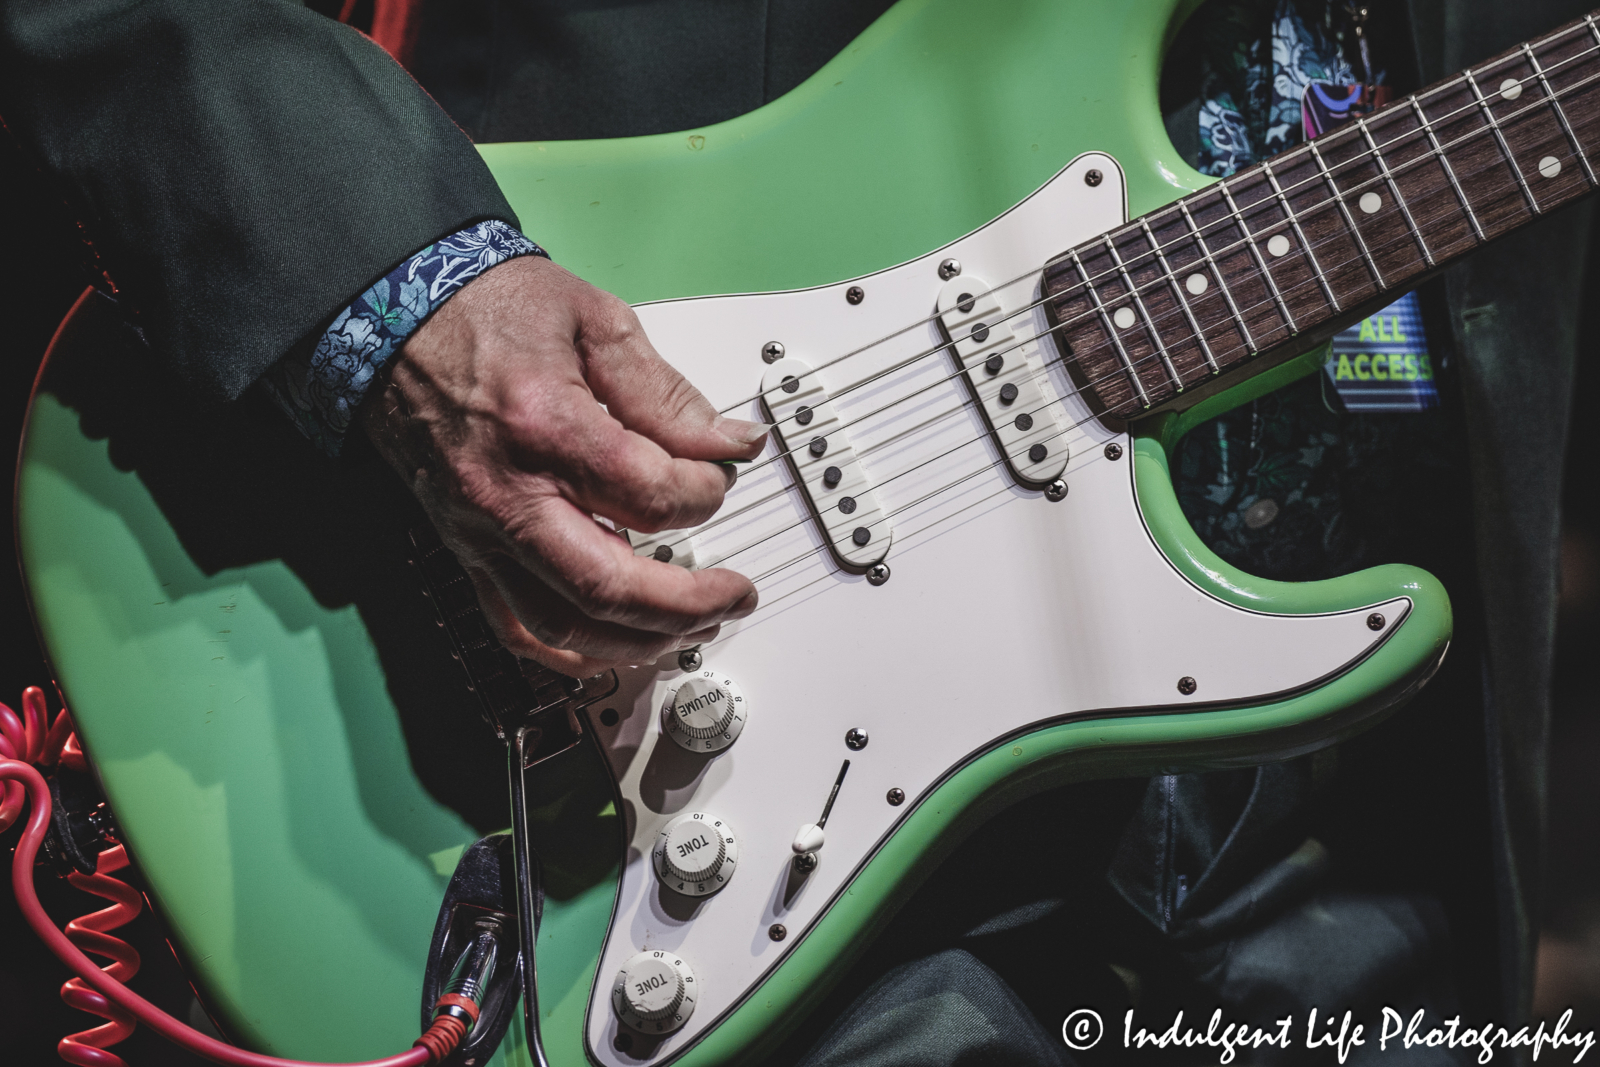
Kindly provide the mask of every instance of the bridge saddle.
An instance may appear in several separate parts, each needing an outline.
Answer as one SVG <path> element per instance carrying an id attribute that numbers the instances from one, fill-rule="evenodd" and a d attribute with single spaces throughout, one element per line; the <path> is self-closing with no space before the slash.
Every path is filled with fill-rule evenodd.
<path id="1" fill-rule="evenodd" d="M 846 429 L 817 373 L 804 361 L 789 356 L 769 366 L 762 380 L 762 402 L 780 448 L 785 452 L 793 474 L 837 562 L 846 570 L 860 574 L 886 558 L 892 539 L 892 529 L 866 469 L 852 445 Z"/>
<path id="2" fill-rule="evenodd" d="M 1009 326 L 1013 313 L 1005 310 L 987 282 L 965 273 L 950 280 L 941 290 L 938 302 L 939 320 L 951 344 L 950 348 L 1013 478 L 1027 488 L 1042 488 L 1061 476 L 1070 456 L 1056 412 L 1057 400 L 1044 377 L 1042 361 L 1033 340 L 1020 340 Z"/>

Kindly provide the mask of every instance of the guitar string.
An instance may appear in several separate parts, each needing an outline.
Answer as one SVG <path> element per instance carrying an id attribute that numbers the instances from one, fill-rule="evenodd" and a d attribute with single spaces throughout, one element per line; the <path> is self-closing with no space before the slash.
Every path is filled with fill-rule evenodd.
<path id="1" fill-rule="evenodd" d="M 1305 181 L 1281 188 L 1284 194 L 1282 202 L 1275 196 L 1254 202 L 1247 207 L 1240 208 L 1219 220 L 1196 228 L 1199 233 L 1189 233 L 1165 244 L 1155 244 L 1151 249 L 1125 261 L 1124 266 L 1130 274 L 1142 265 L 1148 266 L 1151 257 L 1178 246 L 1202 239 L 1207 229 L 1236 228 L 1247 235 L 1231 244 L 1210 252 L 1212 261 L 1233 254 L 1255 244 L 1258 238 L 1269 235 L 1278 230 L 1294 227 L 1311 214 L 1337 202 L 1337 198 L 1331 197 L 1308 206 L 1297 212 L 1284 206 L 1290 192 L 1308 183 L 1328 184 L 1324 179 L 1350 166 L 1367 166 L 1374 162 L 1382 148 L 1391 147 L 1403 140 L 1428 133 L 1427 128 L 1420 127 L 1393 139 L 1376 149 L 1367 149 L 1353 159 L 1322 169 L 1322 173 Z M 1424 155 L 1389 168 L 1388 173 L 1379 172 L 1369 179 L 1347 188 L 1342 195 L 1354 194 L 1373 185 L 1386 185 L 1394 177 L 1416 165 L 1436 162 L 1443 158 L 1445 152 L 1475 138 L 1493 134 L 1495 128 L 1486 126 L 1474 130 Z M 997 319 L 996 325 L 1007 322 L 1052 301 L 1065 301 L 1082 295 L 1095 281 L 1118 277 L 1120 271 L 1104 272 L 1052 295 L 1027 304 Z M 942 343 L 911 355 L 892 365 L 855 382 L 828 396 L 830 400 L 846 395 L 872 382 L 950 347 L 950 343 Z M 1115 295 L 1104 302 L 1106 310 L 1125 305 L 1128 301 L 1165 286 L 1178 284 L 1178 277 L 1168 268 L 1151 281 Z M 1593 81 L 1592 77 L 1557 91 L 1554 95 L 1541 97 L 1508 114 L 1506 120 L 1511 120 L 1528 111 L 1539 109 Z M 937 321 L 937 316 L 914 324 L 884 338 L 820 365 L 809 372 L 814 374 L 851 356 L 861 354 L 895 336 L 899 336 L 911 329 Z M 1246 220 L 1247 215 L 1257 214 L 1265 210 L 1286 215 L 1270 225 L 1252 232 Z M 741 472 L 747 475 L 789 455 L 801 446 L 778 451 Z M 1101 309 L 1094 309 L 1058 324 L 1050 331 L 1063 330 L 1098 316 Z M 985 295 L 992 294 L 1042 272 L 1042 268 L 1033 270 L 987 290 Z M 892 406 L 891 403 L 836 426 L 834 432 L 841 431 Z M 1513 161 L 1503 159 L 1458 177 L 1470 178 Z M 1085 387 L 1091 388 L 1132 368 L 1119 368 Z M 1598 47 L 1559 62 L 1567 63 L 1599 51 Z M 1430 125 L 1447 122 L 1455 114 L 1427 120 Z M 774 428 L 793 418 L 792 414 L 768 424 L 769 428 Z M 1272 161 L 1281 164 L 1301 150 L 1297 149 Z M 1307 250 L 1313 251 L 1325 244 L 1328 239 L 1308 244 Z M 1111 231 L 1100 238 L 1114 241 L 1118 231 Z M 1142 223 L 1163 212 L 1159 210 L 1141 218 Z M 1163 314 L 1162 322 L 1172 321 L 1175 316 L 1170 312 Z M 745 402 L 762 399 L 769 390 L 765 390 Z M 966 373 L 963 369 L 950 376 L 949 380 Z M 1558 69 L 1551 66 L 1544 71 L 1546 75 Z M 991 354 L 1005 354 L 1018 346 Z M 735 410 L 739 405 L 723 409 L 724 413 Z M 1461 111 L 1471 111 L 1474 107 L 1465 107 Z M 1180 317 L 1184 309 L 1180 307 L 1177 312 Z M 1335 268 L 1348 265 L 1340 262 Z M 1338 234 L 1332 240 L 1343 239 Z M 1124 228 L 1122 235 L 1131 232 Z M 919 394 L 915 392 L 902 399 Z M 1368 161 L 1364 156 L 1374 156 Z"/>
<path id="2" fill-rule="evenodd" d="M 1431 126 L 1446 123 L 1458 117 L 1481 110 L 1481 104 L 1476 100 L 1444 115 L 1429 118 L 1424 107 L 1425 125 L 1401 134 L 1381 144 L 1374 143 L 1373 147 L 1363 149 L 1353 158 L 1323 169 L 1323 173 L 1282 189 L 1285 196 L 1308 184 L 1323 184 L 1325 177 L 1330 178 L 1347 167 L 1366 165 L 1365 157 L 1371 155 L 1375 163 L 1383 150 L 1392 148 L 1406 141 L 1425 139 Z M 1471 84 L 1468 79 L 1475 79 L 1478 74 L 1485 74 L 1497 64 L 1526 62 L 1522 55 L 1512 55 L 1486 64 L 1475 73 L 1470 67 L 1450 81 L 1428 87 L 1396 104 L 1404 103 L 1414 99 L 1421 105 L 1424 100 L 1448 91 L 1453 92 Z M 1303 145 L 1240 175 L 1236 175 L 1188 195 L 1195 198 L 1212 189 L 1228 189 L 1229 183 L 1252 177 L 1256 171 L 1267 173 L 1271 162 L 1281 164 L 1296 156 L 1309 153 L 1309 149 Z M 935 322 L 940 316 L 934 315 L 901 328 L 877 340 L 827 361 L 812 370 L 819 371 L 866 351 L 915 328 Z M 1561 68 L 1600 51 L 1600 47 L 1590 47 L 1522 79 L 1515 79 L 1519 90 L 1531 83 L 1559 72 Z M 1189 234 L 1165 245 L 1159 245 L 1139 255 L 1146 264 L 1149 257 L 1160 251 L 1180 245 L 1197 236 L 1202 236 L 1213 226 L 1231 225 L 1234 220 L 1230 217 L 1199 227 L 1199 235 Z M 1581 83 L 1557 91 L 1553 95 L 1541 96 L 1506 116 L 1508 120 L 1549 103 L 1572 90 L 1581 87 Z M 1530 50 L 1544 48 L 1562 36 L 1579 33 L 1585 28 L 1592 28 L 1593 17 L 1589 16 L 1581 23 L 1539 41 L 1527 43 Z M 978 296 L 986 296 L 1017 283 L 1041 271 L 1037 268 L 995 286 Z M 1443 152 L 1471 136 L 1494 132 L 1492 126 L 1486 126 L 1447 145 L 1442 145 L 1439 151 L 1429 153 L 1432 157 L 1443 158 Z M 763 390 L 754 395 L 723 409 L 722 414 L 729 413 L 753 401 L 762 399 L 769 390 Z M 1074 285 L 1085 288 L 1094 283 L 1116 276 L 1117 271 L 1108 271 Z M 1354 131 L 1350 128 L 1336 132 L 1321 141 L 1322 146 L 1333 147 L 1345 133 Z M 1337 201 L 1332 198 L 1307 207 L 1308 212 Z M 1147 219 L 1163 210 L 1158 209 L 1140 218 Z M 1497 88 L 1494 95 L 1503 95 L 1504 89 Z M 1252 208 L 1260 206 L 1265 200 L 1251 204 Z M 1129 233 L 1128 224 L 1124 224 L 1123 234 Z M 1109 231 L 1105 236 L 1111 236 L 1118 231 Z M 1493 102 L 1491 97 L 1485 97 L 1485 102 Z M 1395 113 L 1410 114 L 1397 109 Z"/>
<path id="3" fill-rule="evenodd" d="M 786 487 L 758 500 L 742 504 L 737 508 L 687 532 L 686 536 L 670 543 L 675 549 L 687 540 L 787 493 Z M 920 387 L 897 399 L 839 425 L 833 432 L 855 425 L 915 396 L 969 373 L 963 369 Z M 1157 350 L 1125 367 L 1118 367 L 1077 389 L 1072 390 L 1038 410 L 1042 411 L 1056 403 L 1064 401 L 1080 394 L 1107 380 L 1115 378 L 1161 357 L 1161 352 Z M 989 352 L 989 356 L 1010 353 L 1058 330 L 1096 316 L 1099 312 L 1090 312 L 1059 324 L 1032 337 L 1021 340 L 1011 346 Z M 1231 322 L 1225 317 L 1211 324 L 1211 329 L 1226 325 L 1228 333 L 1235 332 L 1236 324 L 1243 321 L 1247 315 L 1276 302 L 1270 297 L 1241 309 Z M 1171 309 L 1158 315 L 1149 316 L 1149 324 L 1144 329 L 1144 333 L 1155 334 L 1161 331 L 1150 328 L 1158 325 L 1164 327 L 1185 318 L 1184 309 L 1176 305 Z M 1351 237 L 1347 229 L 1338 231 L 1325 238 L 1307 244 L 1299 253 L 1300 259 L 1313 258 L 1312 253 L 1331 242 L 1348 241 Z M 1274 225 L 1213 254 L 1213 259 L 1244 246 L 1261 233 L 1298 221 L 1300 216 L 1290 210 L 1287 217 Z M 1373 246 L 1379 254 L 1398 244 L 1402 245 L 1409 244 L 1413 239 L 1413 233 L 1401 231 L 1397 233 L 1383 244 Z M 1342 268 L 1365 263 L 1369 259 L 1376 260 L 1376 256 L 1370 248 L 1365 257 L 1359 255 L 1333 264 L 1327 269 L 1336 272 Z M 1487 171 L 1506 166 L 1511 161 L 1501 158 L 1458 176 L 1469 180 Z M 1169 273 L 1146 285 L 1137 287 L 1131 292 L 1139 293 L 1176 283 L 1177 277 Z M 741 474 L 747 475 L 777 460 L 788 456 L 798 449 L 792 448 L 780 450 L 777 454 L 762 460 Z M 973 400 L 968 398 L 955 408 L 924 423 L 925 427 L 973 406 Z M 1312 277 L 1279 291 L 1281 296 L 1294 293 L 1306 286 L 1321 283 L 1321 279 Z M 1397 174 L 1412 164 L 1432 162 L 1437 156 L 1424 156 L 1390 169 L 1390 175 Z M 1454 147 L 1471 138 L 1494 131 L 1486 126 L 1449 143 L 1448 147 Z M 1353 193 L 1368 185 L 1387 181 L 1386 176 L 1380 174 L 1350 189 Z M 1561 95 L 1582 88 L 1600 75 L 1596 75 L 1580 83 L 1576 83 L 1561 90 Z M 906 367 L 917 360 L 917 356 L 900 362 L 875 377 Z M 1064 363 L 1069 357 L 1059 356 L 1042 362 L 1045 369 L 1055 363 Z M 882 442 L 861 451 L 858 455 L 865 456 L 890 442 Z M 1522 110 L 1548 104 L 1550 97 L 1543 97 Z M 946 343 L 931 351 L 938 352 L 951 347 L 951 343 Z M 1446 194 L 1446 190 L 1441 188 L 1428 195 L 1442 196 Z M 1389 208 L 1386 213 L 1390 218 L 1396 214 L 1397 208 Z M 1101 341 L 1094 347 L 1099 348 L 1105 347 L 1111 341 Z M 1284 209 L 1280 205 L 1274 204 L 1275 213 Z M 1249 232 L 1248 225 L 1239 227 L 1245 232 Z M 1083 423 L 1077 423 L 1067 429 L 1074 429 Z M 1035 415 L 1039 411 L 1030 411 L 1028 415 Z M 1202 328 L 1199 335 L 1204 335 L 1206 329 Z M 1231 348 L 1244 347 L 1237 344 Z M 1006 319 L 1016 317 L 1009 314 Z M 875 485 L 886 484 L 878 481 Z"/>
<path id="4" fill-rule="evenodd" d="M 974 406 L 974 401 L 969 398 L 953 408 L 891 438 L 863 449 L 859 454 L 864 456 L 896 442 L 913 432 L 922 431 L 939 422 Z M 747 512 L 760 505 L 788 495 L 789 487 L 784 486 L 756 501 L 741 506 L 733 512 L 688 532 L 688 537 L 697 536 L 726 520 Z M 932 457 L 913 467 L 873 483 L 875 487 L 883 486 L 917 469 L 970 445 L 992 438 L 993 434 L 985 432 Z M 805 525 L 810 520 L 803 518 L 728 553 L 706 567 L 719 565 L 731 558 L 791 529 Z M 1396 245 L 1409 244 L 1410 235 L 1400 231 L 1383 244 L 1372 246 L 1381 254 Z M 1299 291 L 1319 284 L 1315 278 L 1310 277 L 1279 291 L 1286 296 L 1298 295 Z M 1092 419 L 1087 419 L 1065 426 L 1056 433 L 1033 442 L 1049 441 L 1077 429 Z M 1046 410 L 1082 391 L 1076 390 L 1026 413 L 1033 415 Z M 1273 306 L 1274 301 L 1269 297 L 1242 309 L 1242 315 Z M 1135 368 L 1160 358 L 1160 352 L 1153 352 L 1132 364 Z M 1362 263 L 1361 257 L 1352 257 L 1337 264 L 1333 268 Z M 1026 449 L 1003 455 L 1002 463 L 1020 457 Z M 1067 356 L 1044 361 L 1044 366 L 1065 362 Z M 1114 376 L 1123 372 L 1120 368 L 1107 375 Z M 869 527 L 876 525 L 875 521 L 864 524 Z M 992 463 L 980 469 L 986 470 L 992 467 Z M 686 537 L 673 544 L 682 544 Z"/>
<path id="5" fill-rule="evenodd" d="M 869 528 L 876 526 L 983 473 L 995 469 L 1024 454 L 1025 449 L 1003 455 L 999 464 L 992 460 L 917 499 L 885 513 L 881 518 L 862 524 Z M 887 484 L 967 447 L 991 438 L 992 434 L 984 433 L 955 445 L 875 483 L 874 488 Z M 810 517 L 806 516 L 727 553 L 714 562 L 706 564 L 707 568 L 721 565 L 732 558 L 786 532 L 810 524 Z M 766 571 L 751 581 L 761 581 L 790 566 L 828 550 L 830 544 L 824 543 Z M 1064 427 L 1042 440 L 1054 440 L 1094 420 L 1092 416 Z M 973 402 L 969 400 L 957 407 L 914 428 L 921 429 L 972 406 Z M 1379 251 L 1411 241 L 1411 234 L 1400 232 L 1378 247 Z M 1308 278 L 1280 292 L 1287 294 L 1318 284 L 1316 278 Z M 1241 312 L 1249 312 L 1272 305 L 1274 301 L 1269 297 L 1245 308 Z M 1358 255 L 1336 264 L 1334 268 L 1363 262 Z M 1501 164 L 1492 163 L 1467 174 L 1469 178 Z M 1031 414 L 1044 411 L 1062 401 L 1058 399 L 1042 405 Z M 764 499 L 770 500 L 789 494 L 788 486 Z M 1160 356 L 1157 351 L 1134 364 L 1148 363 Z M 1003 489 L 1014 488 L 1009 481 Z M 694 531 L 698 533 L 712 524 Z M 1049 362 L 1061 362 L 1061 358 Z"/>
<path id="6" fill-rule="evenodd" d="M 1136 254 L 1122 265 L 1129 273 L 1149 265 L 1166 251 L 1203 240 L 1206 234 L 1237 226 L 1247 237 L 1212 253 L 1211 259 L 1228 255 L 1249 245 L 1253 239 L 1296 224 L 1309 215 L 1339 201 L 1338 195 L 1310 204 L 1298 212 L 1289 209 L 1288 216 L 1253 234 L 1244 220 L 1245 215 L 1269 209 L 1276 211 L 1295 192 L 1307 185 L 1328 185 L 1334 176 L 1345 170 L 1379 163 L 1382 152 L 1407 142 L 1425 140 L 1433 126 L 1447 123 L 1459 116 L 1482 110 L 1476 100 L 1444 115 L 1429 117 L 1424 110 L 1426 124 L 1359 151 L 1353 158 L 1330 165 L 1322 164 L 1317 174 L 1287 186 L 1280 186 L 1281 199 L 1277 194 L 1238 208 L 1226 215 L 1164 244 L 1149 242 L 1151 247 Z M 1374 184 L 1387 184 L 1389 179 L 1416 164 L 1443 161 L 1446 152 L 1473 138 L 1496 133 L 1494 126 L 1482 126 L 1417 158 L 1390 168 L 1387 175 L 1381 172 L 1345 191 L 1351 194 Z M 1109 270 L 1075 283 L 1071 287 L 1021 307 L 998 321 L 1005 322 L 1051 301 L 1064 301 L 1081 295 L 1095 285 L 1119 277 L 1120 270 Z M 877 347 L 913 329 L 936 322 L 941 316 L 933 315 L 812 368 L 813 374 Z M 1530 111 L 1538 110 L 1594 80 L 1590 78 L 1539 97 L 1505 115 L 1503 121 L 1510 121 Z M 830 398 L 843 396 L 919 359 L 934 355 L 949 345 L 939 344 L 907 358 L 901 363 L 844 387 Z M 1519 87 L 1556 74 L 1563 67 L 1600 51 L 1598 45 L 1563 59 L 1535 74 L 1517 81 Z M 1121 305 L 1151 289 L 1177 281 L 1169 270 L 1153 282 L 1116 295 L 1107 303 L 1107 309 Z M 1406 99 L 1423 100 L 1447 91 L 1458 91 L 1473 72 L 1469 70 L 1452 81 L 1428 88 Z M 1286 164 L 1298 164 L 1310 151 L 1307 144 L 1269 161 L 1280 169 L 1287 169 Z M 1041 273 L 1043 268 L 1036 268 L 992 287 L 975 298 L 991 295 Z M 1229 183 L 1240 184 L 1241 180 L 1260 176 L 1253 170 L 1190 195 L 1198 196 L 1214 188 L 1233 193 Z M 1128 223 L 1120 228 L 1099 236 L 1101 240 L 1138 235 Z M 772 390 L 764 389 L 745 400 L 722 409 L 723 414 L 729 413 L 752 401 L 763 399 Z M 1154 216 L 1169 213 L 1175 208 L 1167 207 L 1140 217 L 1136 222 L 1147 223 Z M 1061 325 L 1066 326 L 1096 315 L 1096 310 Z M 1553 36 L 1529 47 L 1543 47 L 1557 38 Z M 1526 62 L 1519 56 L 1510 56 L 1499 62 Z M 1588 24 L 1583 23 L 1562 33 L 1577 33 Z M 1269 163 L 1264 162 L 1259 169 L 1260 173 L 1270 173 Z M 1322 147 L 1336 147 L 1336 142 L 1322 140 Z M 763 464 L 782 458 L 781 454 L 762 460 Z M 1495 64 L 1486 64 L 1480 71 L 1486 72 Z M 778 420 L 767 425 L 775 427 L 785 420 Z M 1504 89 L 1496 89 L 1496 95 L 1503 95 Z M 1401 109 L 1398 114 L 1411 114 Z"/>

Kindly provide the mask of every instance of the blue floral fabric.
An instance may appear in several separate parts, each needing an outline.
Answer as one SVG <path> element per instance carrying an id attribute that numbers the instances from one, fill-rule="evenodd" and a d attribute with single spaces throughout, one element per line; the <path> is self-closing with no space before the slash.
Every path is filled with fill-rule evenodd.
<path id="1" fill-rule="evenodd" d="M 1326 21 L 1308 20 L 1293 0 L 1243 0 L 1216 11 L 1206 29 L 1207 44 L 1201 91 L 1199 171 L 1222 178 L 1302 141 L 1301 107 L 1306 88 L 1313 80 L 1349 85 L 1357 81 Z M 1263 16 L 1267 16 L 1264 37 L 1260 31 Z"/>
<path id="2" fill-rule="evenodd" d="M 471 280 L 501 262 L 523 255 L 549 256 L 541 248 L 505 221 L 489 220 L 467 227 L 420 250 L 366 290 L 337 315 L 309 355 L 292 355 L 276 363 L 261 380 L 265 388 L 313 443 L 331 456 L 338 454 L 357 407 L 378 374 L 425 319 Z"/>

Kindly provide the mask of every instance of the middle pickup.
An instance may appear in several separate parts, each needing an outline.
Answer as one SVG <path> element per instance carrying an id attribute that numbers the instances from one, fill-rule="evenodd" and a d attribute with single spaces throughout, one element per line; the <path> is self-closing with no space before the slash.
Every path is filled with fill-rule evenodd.
<path id="1" fill-rule="evenodd" d="M 947 282 L 938 298 L 939 322 L 991 434 L 1015 480 L 1028 488 L 1041 489 L 1060 477 L 1070 456 L 1054 409 L 1057 404 L 1032 341 L 1019 339 L 1008 325 L 1017 314 L 1003 308 L 994 290 L 980 278 L 960 275 Z"/>
<path id="2" fill-rule="evenodd" d="M 789 356 L 769 366 L 762 380 L 762 403 L 781 449 L 836 561 L 849 572 L 863 573 L 887 557 L 893 534 L 869 475 L 857 454 L 818 373 L 803 361 Z"/>

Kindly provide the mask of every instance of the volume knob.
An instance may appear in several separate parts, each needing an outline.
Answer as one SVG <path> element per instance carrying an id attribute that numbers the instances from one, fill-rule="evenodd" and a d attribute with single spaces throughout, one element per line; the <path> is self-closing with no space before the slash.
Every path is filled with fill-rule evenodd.
<path id="1" fill-rule="evenodd" d="M 707 896 L 721 889 L 732 876 L 737 864 L 737 844 L 731 829 L 726 822 L 701 812 L 693 812 L 675 818 L 659 834 L 651 857 L 659 880 L 670 889 L 688 896 Z"/>
<path id="2" fill-rule="evenodd" d="M 702 670 L 684 681 L 668 694 L 662 708 L 662 728 L 675 743 L 691 752 L 703 753 L 719 751 L 731 745 L 741 732 L 748 713 L 748 705 L 741 690 L 729 677 L 710 670 Z"/>
<path id="3" fill-rule="evenodd" d="M 692 1014 L 696 1001 L 695 979 L 692 970 L 682 958 L 664 951 L 645 951 L 629 959 L 618 973 L 612 992 L 613 1007 L 622 1022 L 634 1029 L 651 1034 L 672 1032 L 680 1028 Z"/>

